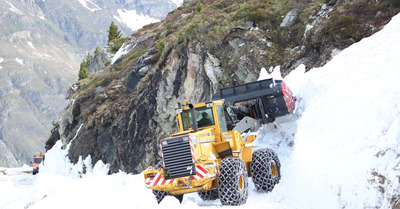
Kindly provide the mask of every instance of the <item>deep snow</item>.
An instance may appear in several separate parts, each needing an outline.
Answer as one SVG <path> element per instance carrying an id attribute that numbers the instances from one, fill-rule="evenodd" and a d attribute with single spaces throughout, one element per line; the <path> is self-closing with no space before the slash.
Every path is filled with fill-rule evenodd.
<path id="1" fill-rule="evenodd" d="M 249 197 L 246 204 L 236 208 L 373 208 L 390 208 L 390 201 L 399 203 L 399 197 L 391 198 L 399 193 L 400 161 L 399 155 L 400 127 L 400 15 L 396 15 L 380 32 L 355 44 L 339 53 L 326 66 L 304 73 L 304 66 L 299 67 L 284 79 L 299 99 L 296 114 L 277 119 L 273 124 L 265 125 L 259 130 L 257 144 L 261 147 L 269 147 L 276 150 L 282 163 L 282 179 L 272 192 L 267 194 L 257 193 L 250 180 Z M 182 205 L 172 197 L 168 197 L 158 206 L 150 190 L 146 188 L 141 174 L 134 175 L 121 172 L 111 175 L 105 175 L 108 166 L 99 161 L 92 169 L 90 157 L 73 166 L 67 159 L 65 150 L 61 150 L 59 143 L 46 154 L 45 165 L 41 165 L 40 172 L 37 176 L 15 174 L 3 175 L 0 171 L 0 208 L 140 208 L 199 208 L 205 206 L 212 208 L 221 208 L 219 200 L 204 203 L 196 194 L 185 195 Z M 88 168 L 87 174 L 80 174 L 84 163 Z M 272 74 L 280 76 L 278 66 Z M 269 76 L 264 70 L 260 77 Z M 4 169 L 12 173 L 10 169 Z"/>

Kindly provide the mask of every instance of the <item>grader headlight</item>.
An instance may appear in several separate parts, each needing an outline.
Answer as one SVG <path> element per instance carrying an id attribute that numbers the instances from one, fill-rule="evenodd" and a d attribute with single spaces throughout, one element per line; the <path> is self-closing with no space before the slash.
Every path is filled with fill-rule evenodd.
<path id="1" fill-rule="evenodd" d="M 146 178 L 154 178 L 155 176 L 155 174 L 153 173 L 148 173 L 150 174 L 146 174 Z"/>

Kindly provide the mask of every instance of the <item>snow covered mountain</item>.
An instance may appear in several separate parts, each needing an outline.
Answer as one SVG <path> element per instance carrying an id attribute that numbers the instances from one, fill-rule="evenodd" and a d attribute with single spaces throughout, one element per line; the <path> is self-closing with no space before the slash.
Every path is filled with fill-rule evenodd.
<path id="1" fill-rule="evenodd" d="M 183 1 L 179 0 L 172 1 L 156 0 L 149 1 L 141 0 L 108 1 L 104 0 L 34 0 L 19 1 L 15 0 L 0 1 L 0 159 L 0 166 L 20 166 L 24 163 L 28 165 L 34 155 L 44 150 L 44 143 L 47 139 L 52 128 L 52 121 L 57 121 L 60 111 L 69 103 L 64 98 L 69 86 L 77 80 L 78 76 L 79 64 L 88 52 L 92 53 L 96 47 L 106 45 L 109 25 L 113 20 L 122 31 L 123 36 L 128 36 L 135 30 L 145 25 L 159 20 L 165 17 L 167 13 L 177 7 Z"/>
<path id="2" fill-rule="evenodd" d="M 380 31 L 342 51 L 323 67 L 312 69 L 306 73 L 303 64 L 284 79 L 299 99 L 295 115 L 284 117 L 271 124 L 265 125 L 258 133 L 258 146 L 271 148 L 277 151 L 282 164 L 282 180 L 271 193 L 261 194 L 256 192 L 254 185 L 250 184 L 249 198 L 246 204 L 237 208 L 295 208 L 299 209 L 320 208 L 400 208 L 400 87 L 399 82 L 400 70 L 398 58 L 400 54 L 400 15 L 397 15 Z M 67 150 L 62 150 L 59 142 L 54 148 L 47 153 L 45 164 L 41 165 L 40 172 L 36 177 L 25 175 L 3 175 L 0 171 L 0 208 L 130 208 L 204 208 L 222 208 L 219 200 L 208 202 L 203 201 L 195 194 L 185 195 L 181 206 L 175 198 L 168 197 L 158 206 L 150 190 L 146 189 L 141 174 L 134 175 L 121 172 L 107 176 L 108 166 L 98 161 L 93 167 L 90 156 L 74 165 L 66 158 Z M 280 76 L 279 67 L 276 67 L 270 76 Z M 6 171 L 12 174 L 13 170 L 1 169 Z M 83 165 L 87 167 L 83 175 Z M 262 73 L 261 78 L 269 75 Z"/>

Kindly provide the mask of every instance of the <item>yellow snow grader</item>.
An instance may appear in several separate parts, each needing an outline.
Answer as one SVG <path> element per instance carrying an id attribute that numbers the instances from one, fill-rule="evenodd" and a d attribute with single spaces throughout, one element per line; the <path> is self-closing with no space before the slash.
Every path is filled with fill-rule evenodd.
<path id="1" fill-rule="evenodd" d="M 162 160 L 153 167 L 148 167 L 144 174 L 145 185 L 152 190 L 159 204 L 165 196 L 172 195 L 182 201 L 183 194 L 197 192 L 203 200 L 214 200 L 219 198 L 223 205 L 240 205 L 246 202 L 248 195 L 248 177 L 252 176 L 256 189 L 261 192 L 270 192 L 280 180 L 280 164 L 277 154 L 269 148 L 253 150 L 252 142 L 257 139 L 254 133 L 262 124 L 272 122 L 277 117 L 293 113 L 295 106 L 295 99 L 286 84 L 280 80 L 268 79 L 223 89 L 213 96 L 213 101 L 192 104 L 187 101 L 176 109 L 176 120 L 178 132 L 160 141 Z"/>

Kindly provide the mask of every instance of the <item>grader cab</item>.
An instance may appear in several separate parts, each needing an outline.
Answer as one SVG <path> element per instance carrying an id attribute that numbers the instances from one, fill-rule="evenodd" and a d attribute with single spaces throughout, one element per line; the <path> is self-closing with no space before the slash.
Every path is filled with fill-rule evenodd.
<path id="1" fill-rule="evenodd" d="M 148 168 L 144 173 L 145 185 L 152 190 L 159 204 L 166 195 L 176 196 L 181 202 L 184 194 L 196 191 L 203 200 L 214 200 L 219 198 L 223 205 L 240 205 L 246 202 L 248 195 L 248 177 L 252 176 L 253 181 L 258 191 L 263 192 L 270 192 L 280 180 L 280 164 L 277 154 L 270 149 L 266 148 L 253 151 L 252 141 L 256 140 L 256 135 L 251 133 L 258 129 L 264 123 L 271 122 L 277 117 L 294 112 L 295 99 L 290 91 L 282 81 L 270 79 L 223 89 L 213 97 L 214 101 L 192 104 L 188 102 L 176 109 L 176 119 L 178 132 L 165 139 L 160 140 L 162 159 L 156 166 Z"/>

